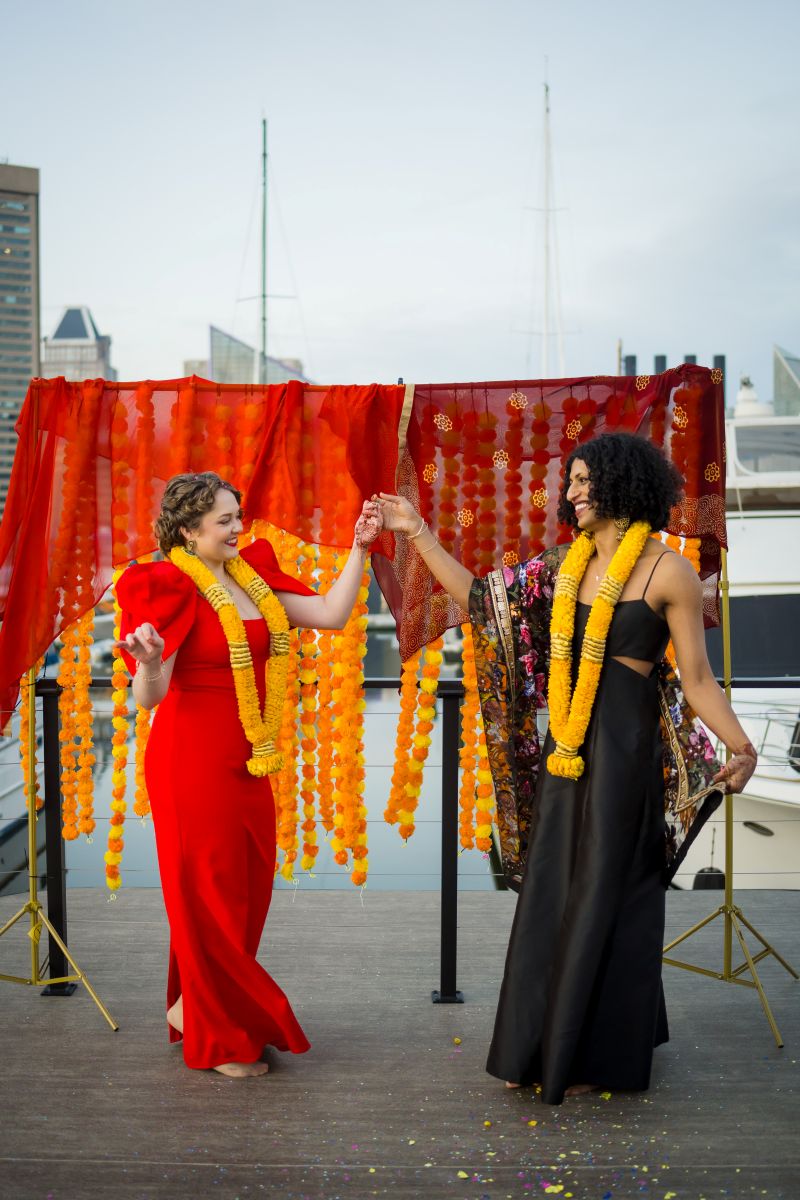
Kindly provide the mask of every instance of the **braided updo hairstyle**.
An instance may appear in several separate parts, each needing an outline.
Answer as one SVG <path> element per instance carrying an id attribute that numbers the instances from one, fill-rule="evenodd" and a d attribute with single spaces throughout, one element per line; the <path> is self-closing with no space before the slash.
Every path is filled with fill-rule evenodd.
<path id="1" fill-rule="evenodd" d="M 204 515 L 214 507 L 217 492 L 222 489 L 231 492 L 240 504 L 242 494 L 230 483 L 213 472 L 177 474 L 168 481 L 161 502 L 161 509 L 154 526 L 160 550 L 166 557 L 175 546 L 185 547 L 186 541 L 180 528 L 197 529 Z"/>
<path id="2" fill-rule="evenodd" d="M 575 460 L 583 460 L 589 471 L 589 501 L 600 518 L 627 518 L 632 522 L 647 521 L 653 530 L 660 531 L 666 526 L 671 509 L 681 497 L 684 481 L 676 468 L 655 445 L 642 436 L 624 433 L 604 433 L 576 447 L 567 460 L 558 503 L 558 520 L 577 530 L 578 523 L 573 506 L 566 498 L 570 482 L 571 467 Z"/>

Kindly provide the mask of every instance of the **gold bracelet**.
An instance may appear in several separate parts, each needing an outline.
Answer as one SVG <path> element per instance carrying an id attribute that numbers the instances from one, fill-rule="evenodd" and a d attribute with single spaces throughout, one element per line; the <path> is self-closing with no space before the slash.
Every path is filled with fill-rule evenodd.
<path id="1" fill-rule="evenodd" d="M 147 675 L 141 675 L 141 678 L 146 682 L 156 682 L 163 679 L 163 661 L 160 665 L 159 674 L 151 676 Z M 137 676 L 139 673 L 137 670 Z"/>
<path id="2" fill-rule="evenodd" d="M 423 549 L 418 547 L 419 554 L 427 554 L 433 549 L 440 544 L 439 540 L 434 536 L 436 535 L 430 534 L 433 538 L 433 543 L 428 547 Z"/>
<path id="3" fill-rule="evenodd" d="M 420 517 L 420 525 L 416 532 L 412 534 L 408 534 L 407 537 L 411 540 L 416 539 L 423 531 L 427 527 L 424 518 Z"/>

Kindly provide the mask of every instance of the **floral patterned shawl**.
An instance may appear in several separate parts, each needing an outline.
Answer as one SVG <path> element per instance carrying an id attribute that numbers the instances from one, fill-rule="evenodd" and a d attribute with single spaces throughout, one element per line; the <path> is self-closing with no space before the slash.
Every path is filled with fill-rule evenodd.
<path id="1" fill-rule="evenodd" d="M 535 559 L 499 570 L 473 582 L 469 606 L 475 650 L 478 685 L 495 792 L 502 865 L 509 885 L 517 890 L 522 879 L 534 806 L 541 753 L 536 711 L 546 707 L 550 617 L 555 579 L 566 547 L 548 550 Z M 664 752 L 665 805 L 665 883 L 671 880 L 705 821 L 720 803 L 722 792 L 710 782 L 720 767 L 707 736 L 684 699 L 677 676 L 665 659 L 659 666 L 659 694 Z"/>

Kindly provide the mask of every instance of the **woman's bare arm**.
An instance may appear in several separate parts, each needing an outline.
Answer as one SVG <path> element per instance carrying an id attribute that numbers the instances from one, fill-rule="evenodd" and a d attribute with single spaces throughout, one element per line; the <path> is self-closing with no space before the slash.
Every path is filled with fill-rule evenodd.
<path id="1" fill-rule="evenodd" d="M 470 590 L 476 577 L 443 548 L 408 500 L 395 495 L 380 493 L 385 528 L 405 535 L 437 580 L 463 610 L 468 611 Z"/>
<path id="2" fill-rule="evenodd" d="M 746 733 L 737 718 L 725 694 L 716 682 L 707 657 L 702 616 L 702 587 L 693 567 L 680 555 L 670 554 L 665 560 L 658 590 L 663 594 L 665 615 L 675 651 L 682 689 L 688 703 L 703 723 L 720 738 L 734 756 L 715 779 L 727 781 L 731 791 L 739 792 L 744 788 L 755 766 L 755 758 Z"/>

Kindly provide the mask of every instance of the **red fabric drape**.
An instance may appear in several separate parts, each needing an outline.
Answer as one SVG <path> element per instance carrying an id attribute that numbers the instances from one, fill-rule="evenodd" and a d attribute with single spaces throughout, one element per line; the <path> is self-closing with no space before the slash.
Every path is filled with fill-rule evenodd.
<path id="1" fill-rule="evenodd" d="M 17 426 L 19 439 L 0 534 L 0 707 L 7 712 L 16 700 L 17 680 L 65 627 L 98 601 L 111 582 L 113 567 L 154 550 L 153 525 L 165 483 L 173 474 L 189 470 L 215 470 L 242 489 L 248 518 L 262 518 L 307 540 L 320 540 L 320 511 L 325 510 L 325 536 L 336 545 L 348 547 L 364 496 L 394 487 L 398 425 L 404 394 L 402 386 L 314 387 L 294 382 L 266 387 L 221 385 L 194 377 L 166 382 L 108 383 L 102 380 L 68 383 L 61 379 L 32 381 Z"/>
<path id="2" fill-rule="evenodd" d="M 564 462 L 577 445 L 606 430 L 640 432 L 666 451 L 686 479 L 685 498 L 670 514 L 669 532 L 700 539 L 700 574 L 704 584 L 706 623 L 718 623 L 716 591 L 721 547 L 726 546 L 725 512 L 724 399 L 721 371 L 685 364 L 655 376 L 577 378 L 552 381 L 520 381 L 416 386 L 405 448 L 398 466 L 398 491 L 413 500 L 445 547 L 477 575 L 536 556 L 544 547 L 570 540 L 571 532 L 557 524 L 556 508 Z M 374 571 L 396 619 L 402 660 L 466 617 L 433 580 L 419 555 L 401 537 L 394 560 L 375 557 Z"/>

